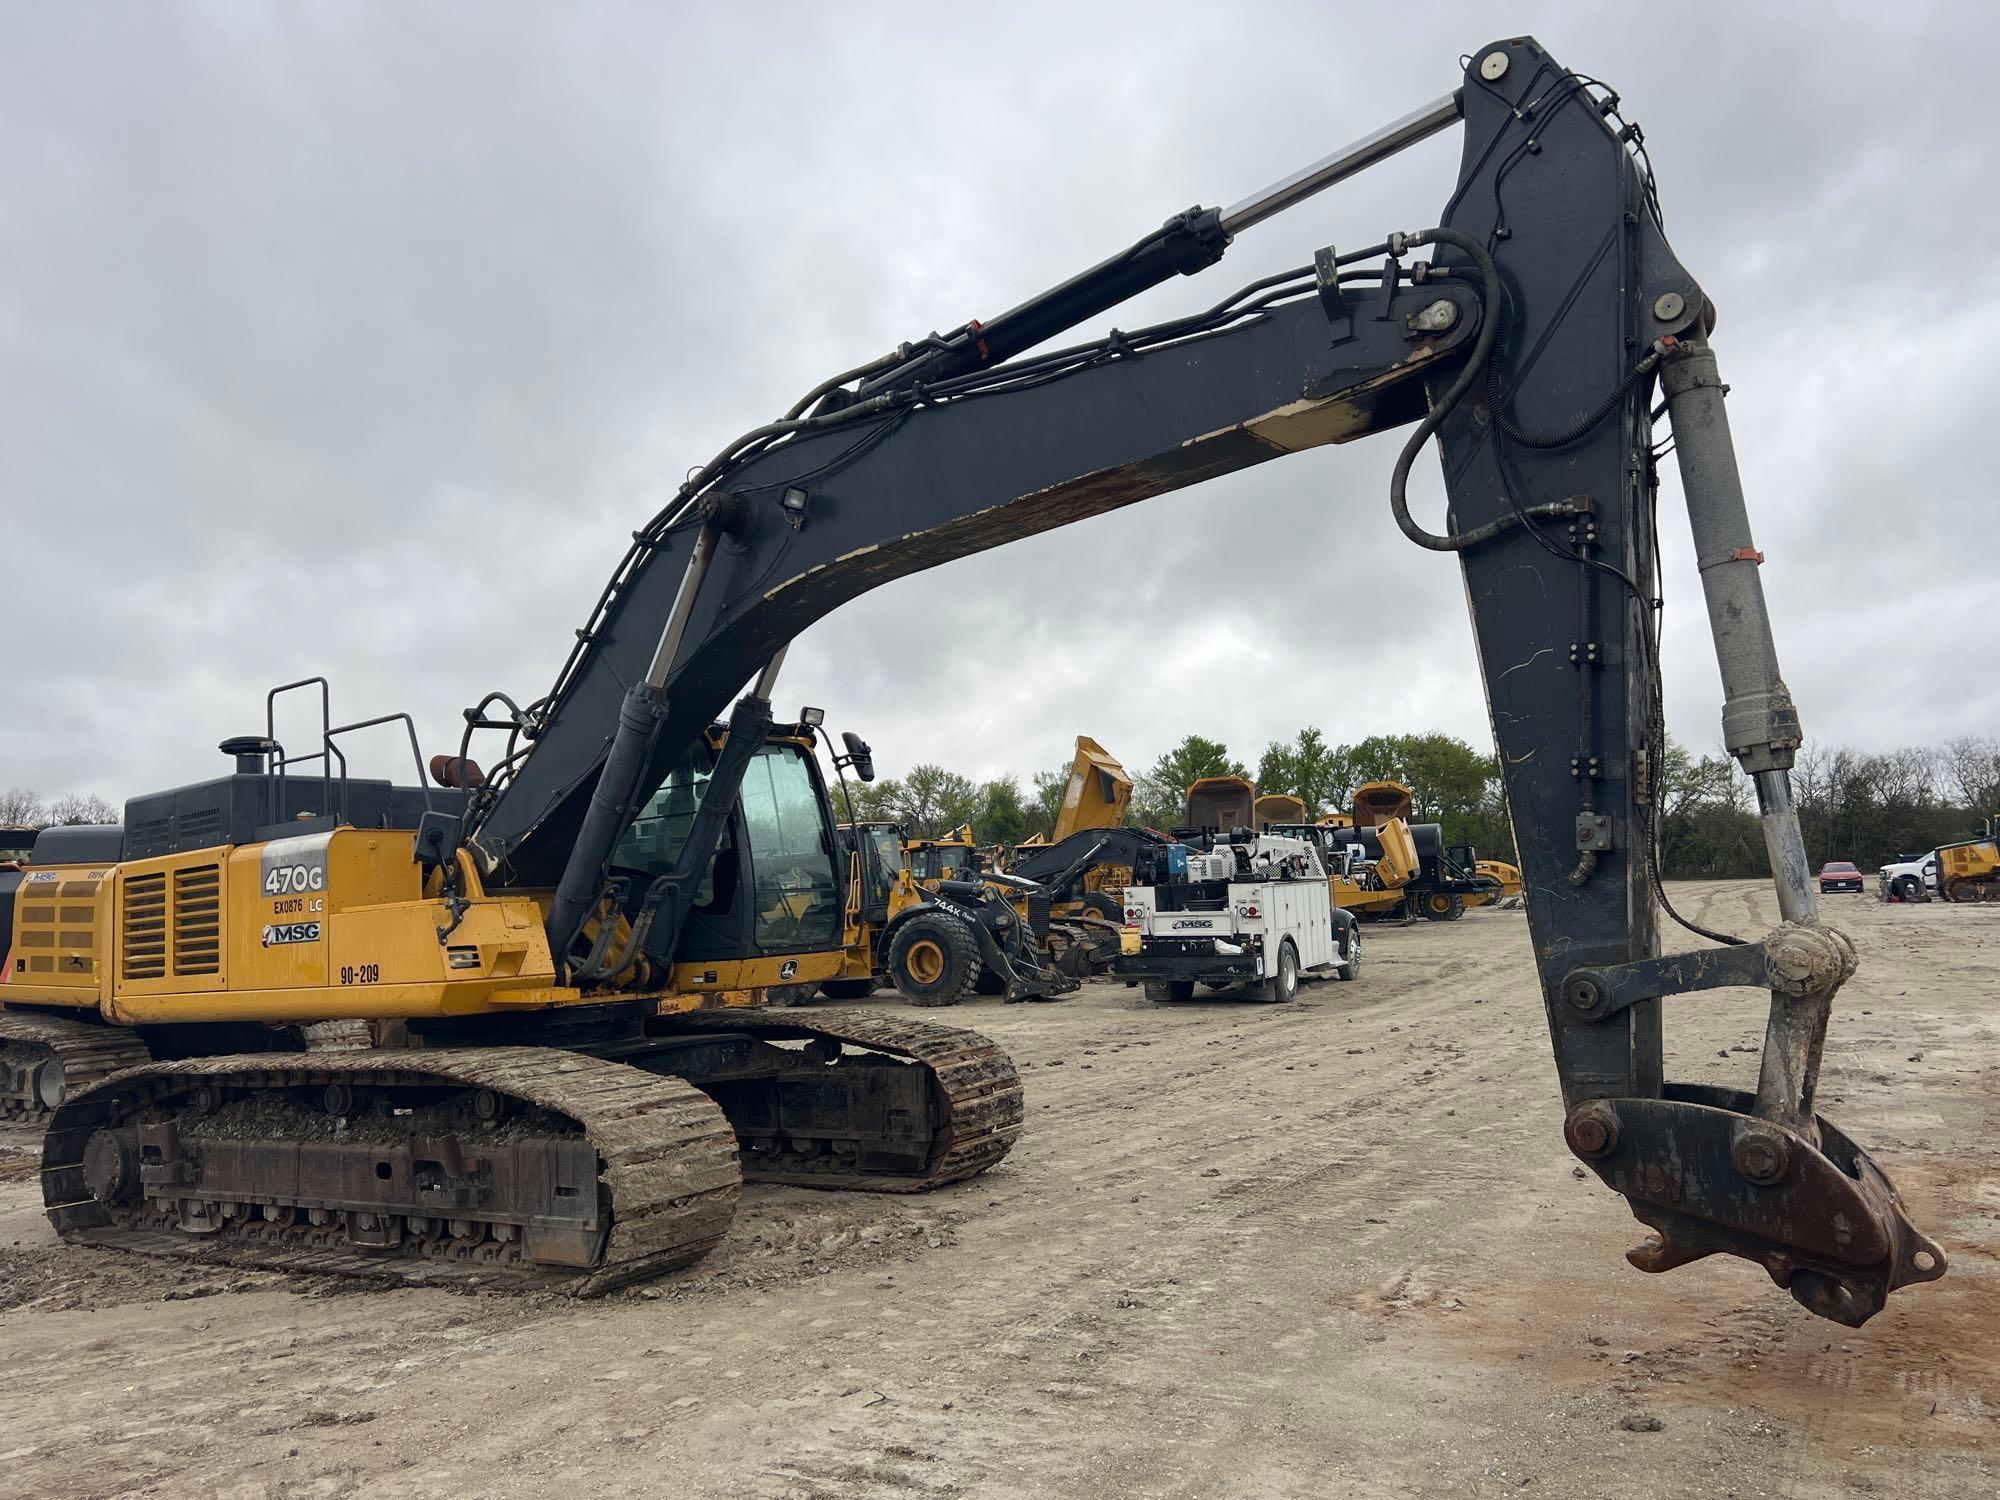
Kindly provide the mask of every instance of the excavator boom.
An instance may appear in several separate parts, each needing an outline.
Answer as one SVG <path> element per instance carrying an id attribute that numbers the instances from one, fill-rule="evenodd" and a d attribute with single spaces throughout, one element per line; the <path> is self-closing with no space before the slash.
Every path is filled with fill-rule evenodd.
<path id="1" fill-rule="evenodd" d="M 1814 1110 L 1817 1074 L 1833 993 L 1853 967 L 1852 947 L 1820 921 L 1786 777 L 1801 729 L 1779 673 L 1709 333 L 1714 309 L 1667 243 L 1642 138 L 1607 89 L 1564 68 L 1528 37 L 1474 50 L 1458 91 L 1228 210 L 1191 209 L 1111 259 L 999 318 L 920 341 L 818 385 L 784 417 L 725 448 L 634 541 L 551 694 L 512 720 L 525 746 L 475 801 L 467 831 L 491 883 L 558 887 L 548 922 L 551 952 L 570 955 L 582 915 L 601 901 L 610 840 L 746 680 L 768 675 L 790 639 L 843 603 L 894 578 L 1300 451 L 1409 427 L 1391 484 L 1391 513 L 1404 536 L 1462 566 L 1521 866 L 1571 1148 L 1655 1231 L 1632 1259 L 1652 1271 L 1720 1251 L 1754 1259 L 1813 1312 L 1859 1324 L 1899 1285 L 1943 1274 L 1943 1253 L 1913 1228 L 1881 1170 Z M 1670 417 L 1724 686 L 1724 740 L 1755 782 L 1785 926 L 1762 940 L 1661 957 L 1655 823 L 1664 740 L 1659 680 L 1656 394 Z M 1044 342 L 1151 285 L 1214 264 L 1235 234 L 1410 142 L 1455 124 L 1463 128 L 1460 173 L 1431 226 L 1347 248 L 1301 244 L 1297 271 L 1263 279 L 1198 314 L 1037 354 Z M 1670 1083 L 1663 1072 L 1665 1010 L 1684 992 L 1729 986 L 1766 990 L 1771 1010 L 1757 1089 L 1742 1093 Z M 1436 437 L 1448 508 L 1428 525 L 1410 512 L 1410 466 Z M 755 691 L 737 703 L 730 742 L 759 743 L 769 704 Z M 679 896 L 663 889 L 648 949 L 671 950 Z M 734 795 L 727 766 L 718 766 L 708 796 Z"/>

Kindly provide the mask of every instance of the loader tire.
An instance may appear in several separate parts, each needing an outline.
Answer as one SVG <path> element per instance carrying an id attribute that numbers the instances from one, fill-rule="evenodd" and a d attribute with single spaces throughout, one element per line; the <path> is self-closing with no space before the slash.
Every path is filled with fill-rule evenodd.
<path id="1" fill-rule="evenodd" d="M 1124 908 L 1121 902 L 1107 892 L 1099 891 L 1085 892 L 1080 902 L 1087 913 L 1115 923 L 1122 923 L 1124 919 Z"/>
<path id="2" fill-rule="evenodd" d="M 1451 921 L 1461 918 L 1465 910 L 1463 897 L 1457 893 L 1431 892 L 1423 899 L 1422 913 L 1426 918 L 1435 921 Z"/>
<path id="3" fill-rule="evenodd" d="M 955 1005 L 974 984 L 982 969 L 977 939 L 962 920 L 944 911 L 933 910 L 912 917 L 899 929 L 889 952 L 888 974 L 896 988 L 912 1005 L 929 1008 Z"/>

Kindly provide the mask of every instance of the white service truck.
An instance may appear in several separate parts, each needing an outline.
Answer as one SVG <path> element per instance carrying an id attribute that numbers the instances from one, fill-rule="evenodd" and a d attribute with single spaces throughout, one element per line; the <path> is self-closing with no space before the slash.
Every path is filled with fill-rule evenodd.
<path id="1" fill-rule="evenodd" d="M 1939 890 L 1940 859 L 1936 850 L 1920 854 L 1903 856 L 1878 868 L 1878 895 L 1883 901 L 1922 902 L 1931 900 Z"/>
<path id="2" fill-rule="evenodd" d="M 1332 904 L 1326 871 L 1317 848 L 1307 839 L 1242 831 L 1214 838 L 1207 848 L 1175 843 L 1166 850 L 1165 876 L 1154 884 L 1127 886 L 1117 976 L 1143 983 L 1149 1000 L 1190 1000 L 1198 983 L 1219 991 L 1243 990 L 1263 1000 L 1290 1001 L 1304 975 L 1334 974 L 1347 981 L 1358 976 L 1360 934 L 1353 915 Z"/>

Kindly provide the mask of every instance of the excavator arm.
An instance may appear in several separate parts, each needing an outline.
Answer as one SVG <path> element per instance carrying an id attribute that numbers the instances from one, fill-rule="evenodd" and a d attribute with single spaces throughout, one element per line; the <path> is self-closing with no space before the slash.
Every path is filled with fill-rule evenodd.
<path id="1" fill-rule="evenodd" d="M 1560 66 L 1532 39 L 1514 38 L 1472 52 L 1457 91 L 1227 210 L 1191 209 L 1115 257 L 999 317 L 922 340 L 816 386 L 786 417 L 745 436 L 700 470 L 633 543 L 550 696 L 501 720 L 518 745 L 470 815 L 470 844 L 498 884 L 553 886 L 551 951 L 571 957 L 586 916 L 602 902 L 609 848 L 640 802 L 753 677 L 731 716 L 732 743 L 761 743 L 772 677 L 788 641 L 839 605 L 896 577 L 1302 450 L 1408 428 L 1392 480 L 1391 513 L 1404 535 L 1464 569 L 1572 1148 L 1655 1232 L 1630 1258 L 1655 1272 L 1719 1251 L 1754 1259 L 1813 1312 L 1858 1325 L 1898 1286 L 1944 1274 L 1944 1254 L 1909 1224 L 1895 1191 L 1867 1154 L 1815 1112 L 1814 1095 L 1832 996 L 1855 962 L 1846 939 L 1820 922 L 1786 776 L 1801 732 L 1777 665 L 1713 352 L 1713 308 L 1667 244 L 1641 137 L 1607 89 Z M 1664 739 L 1659 680 L 1656 395 L 1671 420 L 1724 687 L 1725 741 L 1756 784 L 1784 926 L 1761 940 L 1661 956 L 1655 818 Z M 1433 226 L 1349 250 L 1302 244 L 1300 266 L 1175 322 L 1036 353 L 1049 340 L 1145 288 L 1214 263 L 1235 235 L 1414 140 L 1456 124 L 1464 130 L 1460 174 Z M 1754 1094 L 1677 1084 L 1664 1078 L 1665 1011 L 1723 986 L 1769 992 L 1767 1040 Z M 645 898 L 648 951 L 670 952 L 686 885 L 721 828 L 717 817 Z M 1414 517 L 1405 490 L 1412 463 L 1435 436 L 1449 504 L 1441 517 Z M 734 796 L 726 756 L 707 797 Z M 1366 516 L 1344 505 L 1337 521 L 1351 538 Z"/>

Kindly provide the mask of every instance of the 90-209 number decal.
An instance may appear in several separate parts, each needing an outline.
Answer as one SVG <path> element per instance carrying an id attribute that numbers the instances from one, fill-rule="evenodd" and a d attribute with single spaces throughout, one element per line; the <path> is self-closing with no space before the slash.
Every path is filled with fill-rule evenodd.
<path id="1" fill-rule="evenodd" d="M 339 981 L 342 985 L 375 984 L 380 982 L 380 964 L 362 964 L 355 966 L 342 966 L 339 970 Z"/>

